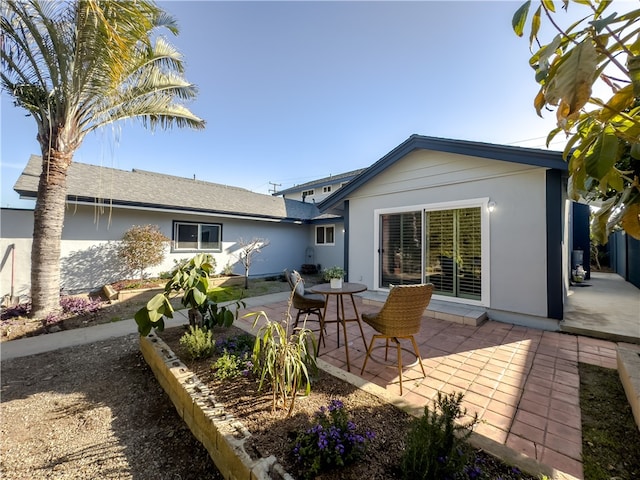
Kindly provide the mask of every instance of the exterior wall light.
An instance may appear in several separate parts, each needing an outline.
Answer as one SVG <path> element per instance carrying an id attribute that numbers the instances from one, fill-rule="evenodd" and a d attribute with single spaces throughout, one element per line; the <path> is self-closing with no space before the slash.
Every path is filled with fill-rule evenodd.
<path id="1" fill-rule="evenodd" d="M 495 210 L 496 204 L 496 202 L 494 201 L 490 201 L 487 205 L 487 209 L 489 213 L 491 213 Z"/>

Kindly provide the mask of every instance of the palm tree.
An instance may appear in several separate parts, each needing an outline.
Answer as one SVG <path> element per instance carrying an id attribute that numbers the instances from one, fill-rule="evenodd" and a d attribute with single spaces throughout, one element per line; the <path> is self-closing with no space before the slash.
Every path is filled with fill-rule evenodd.
<path id="1" fill-rule="evenodd" d="M 184 102 L 195 97 L 198 89 L 183 78 L 183 62 L 180 53 L 157 32 L 163 28 L 174 34 L 178 33 L 175 20 L 150 1 L 70 0 L 66 1 L 28 0 L 3 0 L 1 10 L 1 36 L 0 40 L 2 89 L 12 97 L 16 106 L 26 109 L 37 123 L 37 137 L 42 153 L 42 166 L 34 215 L 34 227 L 31 260 L 31 275 L 32 317 L 40 318 L 60 310 L 60 245 L 67 192 L 66 177 L 75 152 L 89 132 L 122 119 L 139 119 L 145 127 L 156 128 L 181 127 L 204 128 L 204 122 L 184 106 Z"/>

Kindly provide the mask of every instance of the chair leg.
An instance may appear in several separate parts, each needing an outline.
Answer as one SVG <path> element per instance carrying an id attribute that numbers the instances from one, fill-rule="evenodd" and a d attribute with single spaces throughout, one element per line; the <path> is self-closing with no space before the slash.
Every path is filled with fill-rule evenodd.
<path id="1" fill-rule="evenodd" d="M 403 392 L 402 375 L 403 377 L 402 366 L 402 351 L 400 343 L 400 341 L 396 338 L 394 336 L 393 341 L 396 343 L 397 357 L 398 368 L 399 374 L 400 396 L 402 396 Z"/>
<path id="2" fill-rule="evenodd" d="M 294 328 L 297 328 L 298 326 L 300 316 L 302 312 L 303 311 L 299 310 L 298 311 L 295 321 L 294 326 Z"/>
<path id="3" fill-rule="evenodd" d="M 418 347 L 414 337 L 413 338 L 413 334 L 410 338 L 413 345 L 414 351 L 418 360 L 424 377 L 426 377 L 426 373 Z"/>
<path id="4" fill-rule="evenodd" d="M 384 337 L 386 338 L 385 353 L 385 361 L 389 360 L 388 359 L 388 355 L 389 341 L 389 337 Z"/>
<path id="5" fill-rule="evenodd" d="M 365 360 L 362 367 L 361 371 L 361 375 L 362 375 L 365 369 L 368 360 L 372 351 L 375 339 L 379 336 L 375 335 L 372 338 L 366 353 Z"/>

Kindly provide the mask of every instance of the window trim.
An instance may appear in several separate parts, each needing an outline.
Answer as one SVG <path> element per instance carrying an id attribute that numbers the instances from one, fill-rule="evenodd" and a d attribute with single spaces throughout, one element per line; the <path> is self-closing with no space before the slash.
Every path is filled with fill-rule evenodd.
<path id="1" fill-rule="evenodd" d="M 331 193 L 332 191 L 332 185 L 327 185 L 323 186 L 323 194 Z"/>
<path id="2" fill-rule="evenodd" d="M 219 223 L 211 223 L 187 221 L 177 220 L 173 220 L 172 237 L 172 245 L 171 252 L 222 252 L 223 224 Z M 198 248 L 178 248 L 177 231 L 179 225 L 198 225 Z M 218 227 L 219 233 L 218 242 L 219 246 L 218 248 L 206 249 L 200 248 L 201 238 L 201 226 L 213 226 Z"/>
<path id="3" fill-rule="evenodd" d="M 301 193 L 301 195 L 303 198 L 308 196 L 312 196 L 315 194 L 314 189 L 310 189 L 308 190 L 303 190 Z"/>
<path id="4" fill-rule="evenodd" d="M 314 244 L 317 246 L 335 246 L 336 236 L 336 231 L 335 224 L 328 224 L 326 225 L 316 225 L 314 232 Z M 326 242 L 326 236 L 327 238 L 326 232 L 328 228 L 333 228 L 333 242 L 330 243 Z M 318 243 L 318 231 L 321 227 L 324 231 L 324 236 L 325 242 L 321 243 Z"/>
<path id="5" fill-rule="evenodd" d="M 481 299 L 475 300 L 458 297 L 446 296 L 434 294 L 433 298 L 445 301 L 486 307 L 490 307 L 490 214 L 488 210 L 489 197 L 471 199 L 446 202 L 442 202 L 377 209 L 373 210 L 374 232 L 375 245 L 372 252 L 374 269 L 373 290 L 388 291 L 388 288 L 380 286 L 380 257 L 378 252 L 381 247 L 380 242 L 380 216 L 386 214 L 419 211 L 423 211 L 423 229 L 424 227 L 424 211 L 449 210 L 467 208 L 480 208 L 481 220 L 481 262 L 482 276 Z"/>

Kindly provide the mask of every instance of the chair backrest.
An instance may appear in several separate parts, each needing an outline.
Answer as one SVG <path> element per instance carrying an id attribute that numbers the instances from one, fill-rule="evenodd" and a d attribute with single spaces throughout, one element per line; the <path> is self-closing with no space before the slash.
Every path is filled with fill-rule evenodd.
<path id="1" fill-rule="evenodd" d="M 384 305 L 378 314 L 378 321 L 385 325 L 387 332 L 392 331 L 397 335 L 411 335 L 419 332 L 420 325 L 422 316 L 431 299 L 433 288 L 433 284 L 421 284 L 417 285 L 401 285 L 392 287 L 388 297 Z"/>
<path id="2" fill-rule="evenodd" d="M 284 272 L 288 282 L 292 290 L 298 295 L 303 296 L 304 294 L 304 282 L 302 278 L 299 273 L 295 270 L 291 270 L 286 269 Z"/>

